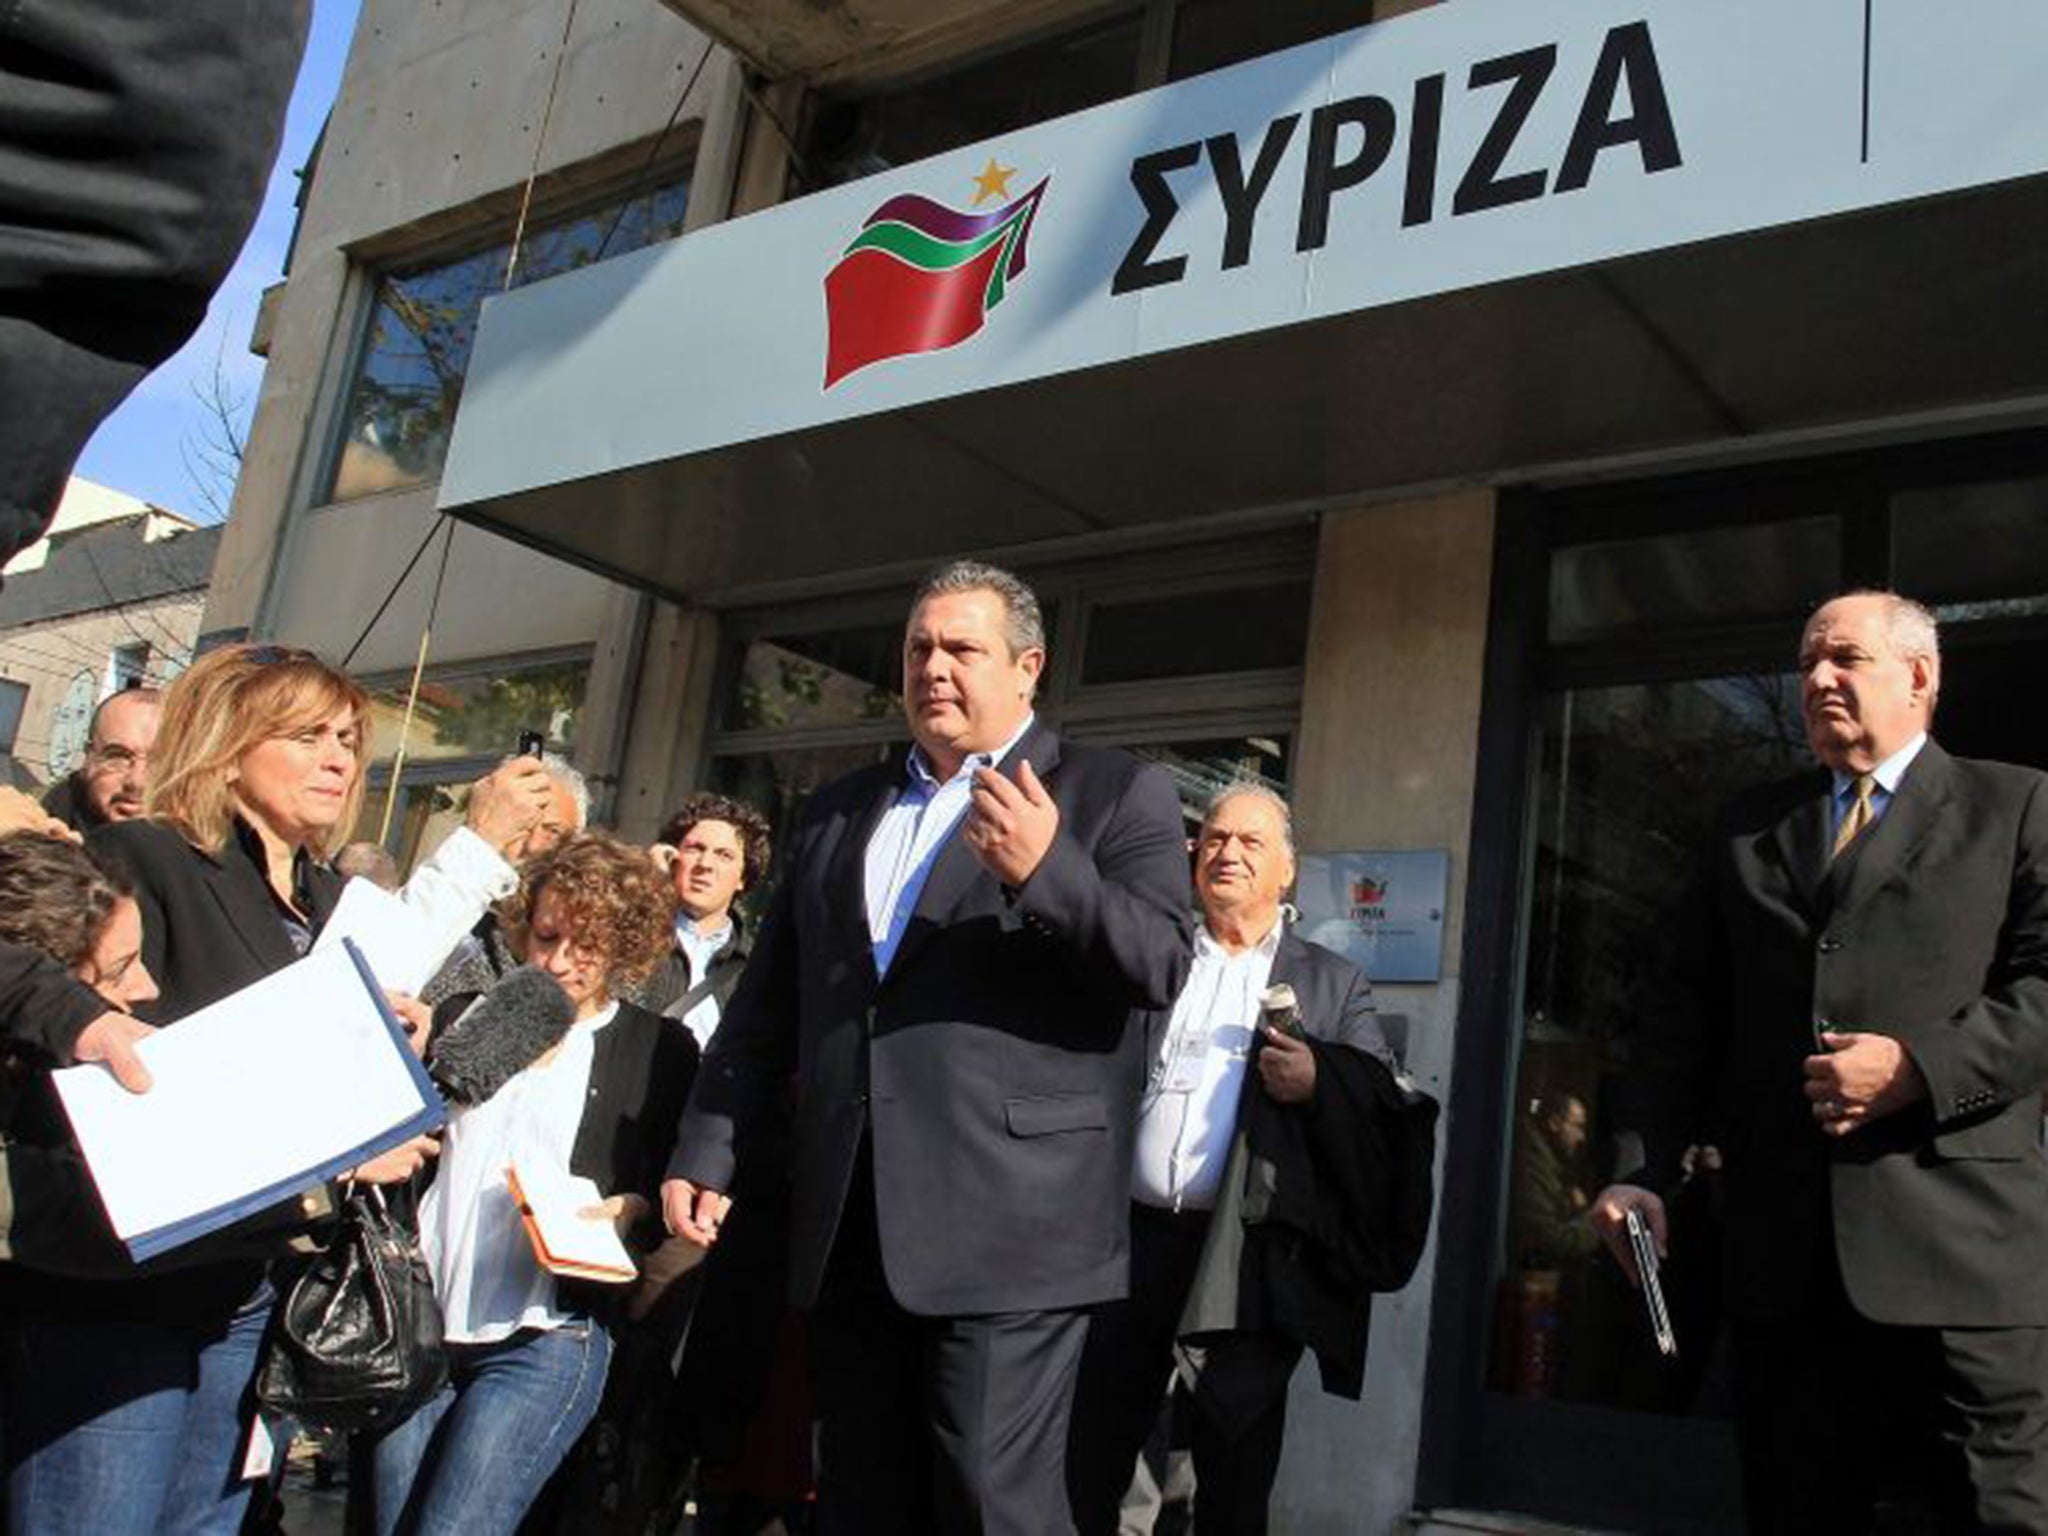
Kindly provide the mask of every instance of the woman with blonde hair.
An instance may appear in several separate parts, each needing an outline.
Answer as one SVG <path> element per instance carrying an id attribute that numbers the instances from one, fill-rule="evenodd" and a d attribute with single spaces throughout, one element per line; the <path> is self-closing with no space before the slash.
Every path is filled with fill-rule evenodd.
<path id="1" fill-rule="evenodd" d="M 560 1041 L 522 1066 L 485 1099 L 452 1112 L 434 1181 L 420 1204 L 421 1240 L 443 1309 L 452 1376 L 444 1391 L 378 1440 L 373 1453 L 372 1506 L 379 1535 L 513 1530 L 598 1409 L 612 1353 L 611 1334 L 631 1287 L 555 1278 L 536 1258 L 505 1174 L 511 1165 L 552 1181 L 566 1175 L 589 1179 L 605 1200 L 589 1219 L 613 1219 L 630 1248 L 651 1249 L 663 1239 L 656 1198 L 698 1058 L 696 1039 L 684 1025 L 618 1000 L 618 989 L 647 975 L 671 947 L 672 893 L 642 852 L 604 833 L 581 833 L 523 866 L 520 891 L 500 913 L 524 962 L 554 978 L 574 1008 L 574 1021 Z M 459 1028 L 465 999 L 451 998 L 436 1010 L 436 1024 Z"/>
<path id="2" fill-rule="evenodd" d="M 343 882 L 325 860 L 348 837 L 363 796 L 370 700 L 360 685 L 305 650 L 238 644 L 206 654 L 166 690 L 146 818 L 102 827 L 89 847 L 126 874 L 141 924 L 141 962 L 160 994 L 135 1010 L 152 1023 L 166 1025 L 294 961 L 306 951 L 338 899 Z M 266 1444 L 248 1391 L 273 1296 L 263 1259 L 230 1259 L 122 1280 L 80 1281 L 9 1268 L 3 1301 L 11 1321 L 6 1432 L 10 1531 L 234 1532 L 263 1473 Z M 358 1178 L 392 1181 L 414 1172 L 431 1146 L 417 1141 L 357 1170 Z M 166 1176 L 175 1177 L 180 1148 L 165 1147 Z M 309 1219 L 324 1203 L 309 1190 L 305 1210 Z"/>

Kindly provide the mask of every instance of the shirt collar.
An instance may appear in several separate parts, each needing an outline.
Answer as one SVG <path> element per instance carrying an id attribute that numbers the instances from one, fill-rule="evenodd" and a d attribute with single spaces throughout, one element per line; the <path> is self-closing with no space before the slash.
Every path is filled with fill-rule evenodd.
<path id="1" fill-rule="evenodd" d="M 1888 796 L 1895 795 L 1907 770 L 1928 741 L 1928 734 L 1922 730 L 1896 752 L 1875 767 L 1872 773 L 1876 786 Z M 1833 775 L 1834 791 L 1837 797 L 1850 793 L 1857 778 L 1855 774 L 1834 770 Z"/>
<path id="2" fill-rule="evenodd" d="M 679 945 L 692 946 L 704 952 L 713 952 L 722 947 L 734 936 L 736 929 L 730 915 L 721 927 L 709 934 L 699 934 L 692 919 L 686 913 L 679 911 L 674 920 L 674 932 Z"/>
<path id="3" fill-rule="evenodd" d="M 993 751 L 968 754 L 953 778 L 957 779 L 983 767 L 991 767 L 1003 760 L 1035 723 L 1035 711 L 1028 711 L 1022 723 L 1001 747 Z M 930 792 L 944 787 L 933 772 L 920 746 L 913 744 L 906 755 L 906 770 L 912 784 Z"/>
<path id="4" fill-rule="evenodd" d="M 1200 954 L 1227 962 L 1245 959 L 1255 955 L 1267 959 L 1275 957 L 1285 922 L 1284 915 L 1277 915 L 1267 933 L 1255 944 L 1244 950 L 1232 952 L 1213 936 L 1205 920 L 1198 928 L 1196 938 L 1196 951 Z"/>

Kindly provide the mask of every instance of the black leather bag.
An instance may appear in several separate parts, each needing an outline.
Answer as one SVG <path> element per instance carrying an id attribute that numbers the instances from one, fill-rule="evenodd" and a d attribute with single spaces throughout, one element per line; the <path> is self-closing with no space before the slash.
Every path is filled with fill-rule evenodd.
<path id="1" fill-rule="evenodd" d="M 334 1431 L 383 1430 L 403 1420 L 441 1389 L 448 1377 L 442 1316 L 417 1239 L 393 1217 L 379 1189 L 358 1187 L 349 1191 L 336 1235 L 289 1289 L 274 1321 L 257 1382 L 257 1398 L 267 1410 L 305 1425 Z"/>

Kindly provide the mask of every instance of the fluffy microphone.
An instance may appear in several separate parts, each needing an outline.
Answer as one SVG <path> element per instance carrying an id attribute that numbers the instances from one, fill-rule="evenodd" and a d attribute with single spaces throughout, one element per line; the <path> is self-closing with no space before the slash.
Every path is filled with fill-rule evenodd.
<path id="1" fill-rule="evenodd" d="M 510 1079 L 563 1039 L 574 1019 L 576 1007 L 553 977 L 529 964 L 509 971 L 478 999 L 434 1044 L 429 1073 L 454 1103 L 472 1105 L 484 1103 Z"/>

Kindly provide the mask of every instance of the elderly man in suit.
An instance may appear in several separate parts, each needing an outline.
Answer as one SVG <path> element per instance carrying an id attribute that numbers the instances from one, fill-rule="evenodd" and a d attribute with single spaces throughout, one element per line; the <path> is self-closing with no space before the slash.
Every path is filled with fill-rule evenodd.
<path id="1" fill-rule="evenodd" d="M 1751 1531 L 1817 1533 L 1870 1529 L 1897 1413 L 1930 1450 L 1942 1530 L 2048 1531 L 2048 1176 L 2040 1157 L 2040 1089 L 2048 1080 L 2048 775 L 1949 756 L 1928 736 L 1942 673 L 1934 619 L 1921 605 L 1887 592 L 1856 592 L 1823 604 L 1806 625 L 1800 652 L 1804 725 L 1821 769 L 1738 799 L 1717 826 L 1689 935 L 1695 942 L 1685 994 L 1636 1070 L 1650 1165 L 1634 1184 L 1612 1186 L 1595 1200 L 1595 1219 L 1627 1270 L 1626 1212 L 1638 1211 L 1662 1249 L 1665 1213 L 1657 1194 L 1691 1143 L 1720 1147 L 1727 1193 L 1727 1302 L 1734 1330 L 1738 1432 Z"/>
<path id="2" fill-rule="evenodd" d="M 963 562 L 931 575 L 917 594 L 904 635 L 904 702 L 915 744 L 905 760 L 855 772 L 818 791 L 807 808 L 762 934 L 696 1082 L 663 1200 L 673 1231 L 712 1241 L 750 1130 L 795 1087 L 790 1298 L 813 1312 L 820 1520 L 826 1532 L 1064 1532 L 1066 1427 L 1088 1310 L 1126 1288 L 1129 1169 L 1145 1032 L 1133 1012 L 1169 1007 L 1187 970 L 1191 932 L 1186 846 L 1177 796 L 1164 773 L 1123 753 L 1066 743 L 1036 720 L 1031 702 L 1045 653 L 1037 600 L 1014 575 Z"/>
<path id="3" fill-rule="evenodd" d="M 1287 1389 L 1303 1344 L 1276 1325 L 1267 1299 L 1248 1309 L 1242 1303 L 1240 1275 L 1263 1274 L 1268 1254 L 1247 1255 L 1241 1195 L 1247 1180 L 1247 1119 L 1262 1105 L 1297 1120 L 1345 1118 L 1346 1100 L 1332 1085 L 1337 1073 L 1391 1069 L 1393 1058 L 1376 1021 L 1369 982 L 1356 965 L 1289 932 L 1280 905 L 1295 876 L 1290 813 L 1284 800 L 1262 785 L 1226 788 L 1207 810 L 1196 847 L 1195 884 L 1203 919 L 1187 984 L 1154 1042 L 1138 1125 L 1131 1214 L 1132 1281 L 1129 1299 L 1101 1309 L 1090 1326 L 1070 1438 L 1069 1485 L 1080 1536 L 1115 1536 L 1120 1502 L 1173 1370 L 1176 1340 L 1189 1342 L 1196 1389 L 1187 1401 L 1201 1527 L 1248 1536 L 1263 1532 L 1283 1439 Z M 1292 988 L 1299 1010 L 1301 1035 L 1261 1021 L 1261 998 L 1282 983 Z M 1351 1296 L 1359 1366 L 1370 1298 Z M 1329 1138 L 1304 1138 L 1312 1164 L 1327 1150 Z"/>

